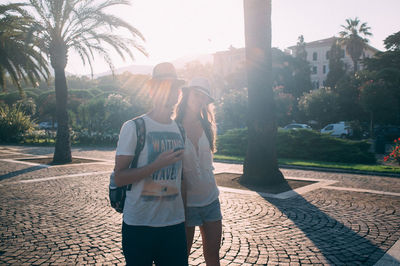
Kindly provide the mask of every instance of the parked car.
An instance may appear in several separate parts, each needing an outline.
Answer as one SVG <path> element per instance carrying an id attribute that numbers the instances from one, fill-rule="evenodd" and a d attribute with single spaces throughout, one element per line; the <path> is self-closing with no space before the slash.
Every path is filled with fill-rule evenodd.
<path id="1" fill-rule="evenodd" d="M 54 128 L 52 122 L 50 121 L 46 121 L 44 122 L 40 122 L 38 125 L 40 129 L 54 129 L 52 128 L 56 129 L 57 127 L 57 122 L 54 123 Z"/>
<path id="2" fill-rule="evenodd" d="M 338 122 L 340 123 L 329 124 L 323 128 L 322 128 L 320 132 L 323 133 L 327 133 L 331 134 L 331 136 L 337 137 L 344 138 L 348 137 L 352 135 L 352 131 L 350 127 L 347 123 L 343 122 Z"/>
<path id="3" fill-rule="evenodd" d="M 313 129 L 308 125 L 306 124 L 292 123 L 290 124 L 289 124 L 282 128 L 285 130 L 290 130 L 307 129 Z"/>
<path id="4" fill-rule="evenodd" d="M 388 142 L 392 143 L 394 140 L 399 138 L 400 136 L 400 126 L 382 126 L 375 128 L 374 132 L 375 138 L 380 138 L 386 142 Z"/>

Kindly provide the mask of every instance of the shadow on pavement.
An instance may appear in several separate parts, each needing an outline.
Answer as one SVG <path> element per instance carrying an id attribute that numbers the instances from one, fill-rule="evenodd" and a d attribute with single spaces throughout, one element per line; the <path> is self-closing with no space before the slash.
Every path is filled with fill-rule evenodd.
<path id="1" fill-rule="evenodd" d="M 284 200 L 269 198 L 263 198 L 275 206 L 303 232 L 314 244 L 318 249 L 316 255 L 322 254 L 331 264 L 338 265 L 374 265 L 386 252 L 366 238 L 358 234 L 339 221 L 325 213 L 298 194 L 297 196 Z M 363 228 L 368 231 L 364 232 L 380 239 L 379 232 L 369 232 L 370 228 Z M 344 217 L 343 218 L 357 223 L 357 217 Z"/>
<path id="2" fill-rule="evenodd" d="M 39 166 L 34 166 L 20 170 L 19 170 L 2 175 L 0 175 L 0 181 L 3 180 L 7 179 L 23 174 L 31 172 L 42 169 L 45 167 L 43 166 L 37 165 Z"/>

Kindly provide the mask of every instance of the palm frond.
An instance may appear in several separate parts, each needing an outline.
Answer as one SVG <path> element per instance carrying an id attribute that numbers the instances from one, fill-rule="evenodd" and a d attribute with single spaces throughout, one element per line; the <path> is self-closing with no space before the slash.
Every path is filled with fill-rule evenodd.
<path id="1" fill-rule="evenodd" d="M 106 9 L 119 5 L 130 5 L 130 1 L 126 0 L 61 0 L 57 1 L 45 0 L 30 0 L 31 5 L 37 14 L 38 19 L 33 25 L 31 29 L 30 35 L 42 52 L 48 55 L 51 53 L 49 49 L 55 43 L 59 43 L 66 46 L 66 57 L 69 50 L 74 50 L 79 56 L 84 65 L 88 64 L 93 71 L 92 64 L 95 59 L 94 54 L 98 54 L 103 57 L 106 62 L 113 71 L 114 67 L 110 56 L 108 48 L 115 50 L 120 57 L 125 60 L 126 55 L 134 61 L 134 56 L 133 49 L 147 56 L 148 55 L 142 43 L 145 39 L 141 32 L 133 26 L 117 16 L 106 13 Z M 122 29 L 126 30 L 130 33 L 130 37 L 126 38 L 114 33 L 118 29 Z"/>
<path id="2" fill-rule="evenodd" d="M 3 73 L 7 72 L 9 75 L 12 81 L 18 88 L 21 95 L 24 94 L 20 85 L 20 81 L 29 82 L 36 85 L 36 81 L 42 78 L 47 79 L 49 72 L 47 67 L 47 63 L 39 49 L 34 44 L 34 38 L 29 30 L 30 25 L 34 23 L 34 20 L 24 8 L 27 4 L 15 3 L 14 4 L 4 5 L 0 5 L 0 55 L 0 66 Z"/>

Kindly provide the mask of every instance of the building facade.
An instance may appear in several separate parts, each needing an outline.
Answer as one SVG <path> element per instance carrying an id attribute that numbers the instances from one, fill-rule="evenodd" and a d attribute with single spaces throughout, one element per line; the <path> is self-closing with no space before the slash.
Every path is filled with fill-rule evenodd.
<path id="1" fill-rule="evenodd" d="M 329 71 L 329 52 L 333 43 L 337 41 L 338 37 L 329 38 L 306 43 L 305 49 L 307 53 L 307 60 L 310 64 L 311 72 L 311 80 L 314 88 L 319 88 L 325 86 L 325 82 Z M 225 77 L 235 72 L 239 69 L 245 67 L 245 48 L 235 48 L 231 47 L 228 51 L 222 51 L 218 52 L 213 55 L 213 70 L 214 74 L 221 77 Z M 353 71 L 353 63 L 350 56 L 347 52 L 345 46 L 342 46 L 343 60 L 346 70 L 349 71 Z M 371 46 L 367 45 L 363 52 L 361 59 L 366 58 L 373 57 L 379 50 Z M 294 56 L 296 52 L 296 46 L 291 46 L 284 51 Z M 363 69 L 363 65 L 359 63 L 359 70 Z"/>
<path id="2" fill-rule="evenodd" d="M 236 72 L 240 69 L 245 68 L 245 48 L 235 48 L 231 46 L 228 51 L 224 51 L 216 52 L 213 56 L 213 73 L 220 77 L 226 77 L 231 74 Z"/>
<path id="3" fill-rule="evenodd" d="M 332 45 L 339 39 L 336 37 L 329 38 L 306 43 L 305 49 L 307 53 L 307 60 L 310 64 L 311 72 L 311 80 L 314 88 L 319 88 L 325 86 L 325 82 L 329 71 L 329 52 Z M 342 45 L 342 60 L 344 64 L 346 71 L 353 71 L 353 62 L 350 56 L 346 51 L 346 47 Z M 378 50 L 371 46 L 367 45 L 362 54 L 360 59 L 373 57 L 378 51 Z M 286 51 L 294 56 L 296 52 L 296 46 L 290 46 Z M 360 62 L 359 65 L 359 69 L 361 70 L 364 68 Z"/>

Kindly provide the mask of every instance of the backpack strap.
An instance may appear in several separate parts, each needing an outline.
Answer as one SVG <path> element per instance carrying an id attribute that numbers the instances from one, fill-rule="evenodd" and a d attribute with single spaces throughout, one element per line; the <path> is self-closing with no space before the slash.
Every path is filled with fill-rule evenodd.
<path id="1" fill-rule="evenodd" d="M 183 140 L 183 144 L 185 144 L 186 135 L 185 130 L 182 124 L 178 122 L 175 120 L 176 123 L 179 129 L 181 136 Z M 183 181 L 183 166 L 182 169 L 181 174 L 181 178 Z"/>
<path id="2" fill-rule="evenodd" d="M 136 168 L 138 162 L 139 156 L 144 147 L 145 143 L 146 132 L 145 123 L 143 117 L 139 117 L 131 120 L 135 122 L 137 139 L 137 142 L 135 150 L 135 154 L 133 159 L 130 165 L 130 168 Z M 128 184 L 127 190 L 131 191 L 132 184 Z"/>

